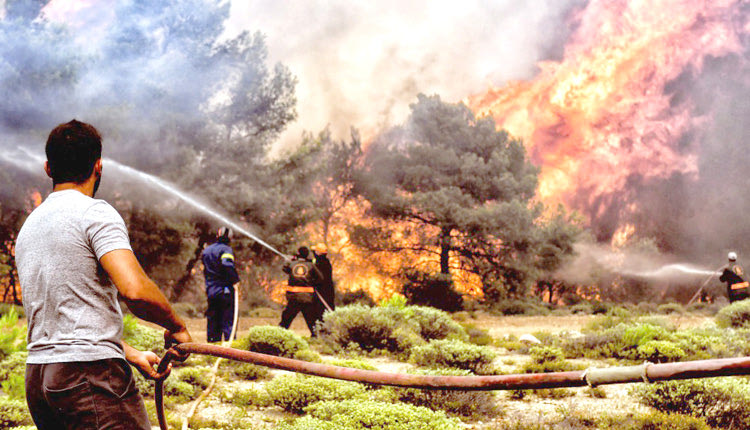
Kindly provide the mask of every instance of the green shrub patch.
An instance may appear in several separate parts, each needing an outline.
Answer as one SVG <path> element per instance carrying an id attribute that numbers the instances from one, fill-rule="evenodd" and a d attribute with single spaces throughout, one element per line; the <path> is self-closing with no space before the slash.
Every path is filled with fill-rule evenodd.
<path id="1" fill-rule="evenodd" d="M 328 401 L 317 403 L 306 410 L 310 415 L 299 420 L 288 426 L 282 426 L 279 430 L 325 429 L 348 430 L 358 430 L 367 428 L 385 430 L 456 430 L 464 428 L 458 419 L 447 417 L 443 411 L 433 411 L 427 408 L 405 404 L 393 404 L 369 400 L 346 400 L 344 401 Z"/>
<path id="2" fill-rule="evenodd" d="M 719 327 L 750 328 L 750 300 L 745 300 L 735 302 L 721 309 L 717 314 L 715 318 L 716 322 Z"/>
<path id="3" fill-rule="evenodd" d="M 366 387 L 358 383 L 297 374 L 290 374 L 276 377 L 265 385 L 272 404 L 286 411 L 299 414 L 308 406 L 319 401 L 351 399 L 363 395 L 366 391 Z"/>
<path id="4" fill-rule="evenodd" d="M 306 340 L 291 331 L 278 326 L 255 326 L 250 329 L 245 337 L 234 342 L 233 347 L 240 349 L 289 358 L 293 358 L 301 351 L 309 350 L 309 345 Z"/>
<path id="5" fill-rule="evenodd" d="M 433 340 L 427 344 L 418 346 L 414 348 L 409 359 L 410 362 L 417 365 L 434 368 L 455 368 L 468 370 L 479 375 L 485 375 L 494 373 L 494 369 L 492 363 L 496 356 L 496 352 L 492 348 L 470 344 L 456 340 Z"/>
<path id="6" fill-rule="evenodd" d="M 632 392 L 641 403 L 663 412 L 682 414 L 702 418 L 711 428 L 734 429 L 745 429 L 750 428 L 750 381 L 743 378 L 725 378 L 714 378 L 698 380 L 674 381 L 638 386 Z"/>

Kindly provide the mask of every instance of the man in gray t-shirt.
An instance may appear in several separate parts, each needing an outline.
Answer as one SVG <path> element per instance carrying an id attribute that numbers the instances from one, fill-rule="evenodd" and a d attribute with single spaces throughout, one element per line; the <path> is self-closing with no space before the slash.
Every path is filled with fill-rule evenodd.
<path id="1" fill-rule="evenodd" d="M 18 235 L 15 252 L 24 305 L 28 322 L 28 354 L 26 374 L 27 403 L 35 423 L 40 430 L 66 428 L 151 429 L 143 402 L 134 385 L 128 361 L 147 377 L 154 377 L 159 358 L 150 351 L 139 351 L 122 342 L 122 315 L 117 296 L 124 300 L 135 315 L 164 327 L 166 340 L 171 343 L 192 341 L 184 323 L 175 313 L 160 290 L 146 275 L 132 252 L 125 223 L 114 208 L 104 201 L 93 198 L 101 178 L 101 138 L 95 128 L 74 120 L 54 128 L 47 141 L 45 169 L 53 181 L 53 191 L 42 204 L 29 215 Z"/>

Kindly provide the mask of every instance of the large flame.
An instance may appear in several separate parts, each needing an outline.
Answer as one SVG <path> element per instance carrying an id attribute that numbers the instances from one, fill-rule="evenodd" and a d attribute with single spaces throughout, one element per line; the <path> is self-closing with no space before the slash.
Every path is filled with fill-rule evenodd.
<path id="1" fill-rule="evenodd" d="M 706 58 L 724 56 L 742 51 L 741 36 L 750 30 L 742 0 L 593 0 L 573 19 L 578 26 L 565 48 L 562 60 L 540 64 L 540 73 L 533 81 L 514 82 L 468 99 L 468 105 L 480 115 L 492 115 L 500 127 L 523 139 L 533 161 L 541 166 L 539 197 L 550 203 L 561 203 L 585 213 L 591 220 L 601 215 L 608 203 L 620 198 L 629 178 L 665 178 L 675 173 L 691 175 L 697 173 L 695 150 L 685 138 L 706 119 L 694 114 L 690 102 L 671 98 L 669 85 L 685 73 L 699 73 Z"/>

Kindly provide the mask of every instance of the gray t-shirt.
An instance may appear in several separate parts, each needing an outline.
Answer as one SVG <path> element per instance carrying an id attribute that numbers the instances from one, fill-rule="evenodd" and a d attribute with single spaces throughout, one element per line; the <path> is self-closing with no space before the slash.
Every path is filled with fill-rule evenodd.
<path id="1" fill-rule="evenodd" d="M 16 260 L 28 326 L 28 364 L 85 361 L 124 357 L 121 341 L 122 335 L 122 315 L 117 296 L 118 292 L 99 263 L 99 259 L 108 252 L 119 249 L 131 249 L 126 227 L 123 220 L 114 208 L 104 201 L 91 198 L 75 190 L 66 190 L 51 193 L 44 202 L 31 213 L 20 230 L 16 243 Z"/>

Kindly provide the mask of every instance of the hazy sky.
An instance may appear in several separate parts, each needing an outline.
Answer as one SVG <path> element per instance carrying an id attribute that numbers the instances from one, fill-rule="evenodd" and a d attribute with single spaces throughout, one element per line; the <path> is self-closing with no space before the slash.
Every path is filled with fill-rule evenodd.
<path id="1" fill-rule="evenodd" d="M 302 130 L 317 132 L 329 124 L 335 135 L 346 138 L 351 126 L 357 127 L 366 138 L 384 125 L 402 122 L 418 93 L 439 94 L 444 100 L 454 102 L 508 80 L 534 77 L 537 62 L 541 59 L 558 56 L 566 34 L 565 17 L 572 4 L 582 4 L 580 0 L 530 0 L 522 2 L 511 0 L 469 0 L 462 2 L 435 0 L 380 0 L 376 2 L 359 0 L 304 1 L 276 0 L 238 0 L 232 2 L 227 32 L 231 35 L 243 30 L 260 31 L 266 35 L 270 61 L 286 64 L 299 80 L 297 89 L 299 120 L 286 133 L 281 141 L 297 140 Z"/>

